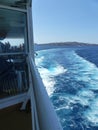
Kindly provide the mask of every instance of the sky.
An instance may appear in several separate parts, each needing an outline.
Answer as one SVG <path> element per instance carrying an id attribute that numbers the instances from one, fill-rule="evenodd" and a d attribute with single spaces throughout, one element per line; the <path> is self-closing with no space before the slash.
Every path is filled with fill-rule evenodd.
<path id="1" fill-rule="evenodd" d="M 34 38 L 34 42 L 39 44 L 42 43 L 60 42 L 73 41 L 89 43 L 98 43 L 98 0 L 33 0 L 33 6 L 32 10 L 33 18 L 33 24 Z"/>

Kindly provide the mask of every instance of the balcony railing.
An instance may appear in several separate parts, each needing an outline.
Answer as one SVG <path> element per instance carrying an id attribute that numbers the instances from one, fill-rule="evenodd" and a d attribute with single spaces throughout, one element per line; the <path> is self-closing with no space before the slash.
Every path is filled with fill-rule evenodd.
<path id="1" fill-rule="evenodd" d="M 25 55 L 23 58 L 23 55 L 14 55 L 16 54 L 8 56 L 6 55 L 2 55 L 4 56 L 0 57 L 0 64 L 1 62 L 0 67 L 0 99 L 3 98 L 10 96 L 13 96 L 18 94 L 23 93 L 27 91 L 28 91 L 29 86 L 28 83 L 27 72 L 28 74 L 27 70 L 28 72 L 27 66 L 26 59 Z"/>
<path id="2" fill-rule="evenodd" d="M 30 87 L 31 89 L 29 93 L 30 93 L 31 104 L 32 114 L 32 123 L 33 129 L 31 130 L 62 130 L 62 128 L 57 116 L 55 112 L 52 104 L 45 89 L 44 85 L 36 67 L 32 58 L 30 57 L 29 56 L 30 75 L 31 78 L 30 83 L 31 84 Z"/>
<path id="3" fill-rule="evenodd" d="M 2 81 L 2 85 L 3 87 L 2 91 L 3 91 L 10 95 L 11 96 L 0 100 L 0 109 L 2 109 L 9 106 L 20 103 L 24 102 L 21 108 L 21 109 L 25 109 L 26 105 L 29 99 L 31 103 L 32 125 L 32 130 L 62 130 L 62 128 L 55 111 L 54 110 L 53 106 L 49 98 L 43 83 L 39 73 L 37 69 L 31 56 L 27 59 L 28 67 L 29 76 L 28 74 L 29 84 L 29 90 L 25 85 L 26 83 L 27 82 L 23 83 L 25 78 L 25 72 L 23 71 L 18 71 L 15 76 L 8 76 L 6 80 L 5 77 Z M 11 72 L 10 72 L 11 74 L 13 73 Z M 1 85 L 1 81 L 0 83 Z M 26 90 L 28 89 L 28 91 Z"/>

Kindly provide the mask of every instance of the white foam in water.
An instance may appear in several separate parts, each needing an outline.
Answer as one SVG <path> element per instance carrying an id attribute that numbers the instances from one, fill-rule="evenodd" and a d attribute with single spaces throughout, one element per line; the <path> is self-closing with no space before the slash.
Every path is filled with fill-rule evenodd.
<path id="1" fill-rule="evenodd" d="M 83 106 L 89 106 L 90 105 L 90 101 L 94 98 L 95 98 L 94 92 L 90 90 L 86 89 L 84 89 L 82 90 L 77 93 L 78 99 Z"/>
<path id="2" fill-rule="evenodd" d="M 58 64 L 56 64 L 55 67 L 53 67 L 49 69 L 41 67 L 38 68 L 40 74 L 42 78 L 44 84 L 46 88 L 49 95 L 51 95 L 52 94 L 54 90 L 54 86 L 56 82 L 54 79 L 54 76 L 56 76 L 60 74 L 64 73 L 68 70 L 66 69 L 64 69 L 64 67 Z M 44 58 L 42 55 L 41 57 L 36 59 L 36 65 L 39 66 L 41 66 L 39 65 L 43 62 Z"/>
<path id="3" fill-rule="evenodd" d="M 98 68 L 92 63 L 88 61 L 87 61 L 81 57 L 80 57 L 82 64 L 81 62 L 82 67 L 84 63 L 84 67 L 78 71 L 81 71 L 78 73 L 81 73 L 81 76 L 76 78 L 81 81 L 81 80 L 84 81 L 88 82 L 88 87 L 84 89 L 82 89 L 79 91 L 77 95 L 78 95 L 78 100 L 80 100 L 80 103 L 83 105 L 88 105 L 89 107 L 84 113 L 84 117 L 90 122 L 92 123 L 92 126 L 98 126 L 98 98 L 96 98 L 94 92 L 91 90 L 98 90 Z M 82 75 L 83 72 L 83 77 Z"/>
<path id="4" fill-rule="evenodd" d="M 75 76 L 77 81 L 81 81 L 86 82 L 88 83 L 88 87 L 84 88 L 86 89 L 80 89 L 82 90 L 78 91 L 77 96 L 73 96 L 73 100 L 78 102 L 84 106 L 89 106 L 89 107 L 85 112 L 84 110 L 84 114 L 83 114 L 85 118 L 86 119 L 90 122 L 91 122 L 93 126 L 98 126 L 98 98 L 95 98 L 95 95 L 93 91 L 91 90 L 98 90 L 98 68 L 94 65 L 96 64 L 90 63 L 92 62 L 87 61 L 81 57 L 77 55 L 76 54 L 76 57 L 74 53 L 74 58 L 73 63 L 75 59 L 75 61 L 78 61 L 80 62 L 76 65 L 77 64 L 73 64 L 74 69 L 76 76 Z M 76 71 L 77 69 L 77 73 Z"/>
<path id="5" fill-rule="evenodd" d="M 54 79 L 50 77 L 50 73 L 48 69 L 44 68 L 40 68 L 38 69 L 42 78 L 44 84 L 46 88 L 49 95 L 51 95 L 52 94 L 54 90 L 53 86 L 55 85 L 55 80 Z"/>
<path id="6" fill-rule="evenodd" d="M 92 125 L 97 125 L 98 127 L 98 98 L 94 97 L 96 96 L 93 91 L 94 90 L 98 90 L 98 68 L 92 63 L 79 56 L 73 51 L 67 52 L 65 50 L 65 58 L 70 60 L 71 62 L 71 66 L 69 68 L 71 72 L 72 74 L 73 72 L 74 77 L 78 83 L 80 81 L 88 83 L 86 84 L 88 85 L 84 88 L 79 90 L 76 95 L 65 95 L 66 100 L 68 100 L 68 102 L 67 106 L 61 106 L 61 108 L 57 108 L 57 110 L 64 109 L 65 107 L 65 109 L 69 108 L 68 105 L 69 107 L 71 103 L 77 103 L 77 102 L 84 106 L 89 106 L 89 108 L 85 111 L 84 111 L 83 115 L 88 121 L 92 123 Z M 47 90 L 49 95 L 51 95 L 52 94 L 54 90 L 54 85 L 56 84 L 56 80 L 55 82 L 54 77 L 58 75 L 66 72 L 67 70 L 68 69 L 64 69 L 64 67 L 58 64 L 56 64 L 55 67 L 49 68 L 50 69 L 39 67 L 41 68 L 38 68 L 42 78 Z M 39 57 L 41 58 L 37 58 L 36 62 L 38 66 L 43 62 L 44 58 L 45 57 Z M 77 62 L 78 60 L 78 64 Z"/>
<path id="7" fill-rule="evenodd" d="M 64 69 L 64 67 L 58 64 L 54 67 L 53 66 L 51 70 L 51 68 L 49 69 L 50 75 L 55 76 L 59 75 L 60 74 L 64 73 L 68 70 L 66 69 Z"/>
<path id="8" fill-rule="evenodd" d="M 85 113 L 84 111 L 84 116 L 93 124 L 91 125 L 98 126 L 98 96 L 97 98 L 93 98 L 95 99 L 91 102 L 90 106 L 90 110 L 89 108 Z"/>
<path id="9" fill-rule="evenodd" d="M 35 57 L 35 61 L 37 66 L 41 64 L 43 62 L 44 58 L 44 56 L 40 56 L 42 57 L 36 59 Z"/>
<path id="10" fill-rule="evenodd" d="M 81 89 L 83 90 L 79 91 L 77 95 L 80 97 L 90 98 L 94 98 L 94 96 L 95 96 L 93 91 L 85 89 Z"/>

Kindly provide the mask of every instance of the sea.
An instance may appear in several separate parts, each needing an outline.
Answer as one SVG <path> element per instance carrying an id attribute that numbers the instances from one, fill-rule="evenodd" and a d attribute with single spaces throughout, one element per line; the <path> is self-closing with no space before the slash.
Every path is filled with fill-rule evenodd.
<path id="1" fill-rule="evenodd" d="M 94 45 L 90 46 L 81 46 L 77 47 L 77 46 L 72 47 L 68 47 L 49 49 L 37 51 L 36 62 L 36 64 L 42 78 L 43 82 L 51 101 L 52 101 L 55 110 L 57 114 L 63 128 L 63 130 L 98 130 L 98 46 L 92 46 Z"/>

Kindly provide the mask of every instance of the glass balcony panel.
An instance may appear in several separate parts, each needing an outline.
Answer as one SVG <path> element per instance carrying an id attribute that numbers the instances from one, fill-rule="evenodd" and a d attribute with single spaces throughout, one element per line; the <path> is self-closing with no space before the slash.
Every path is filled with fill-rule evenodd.
<path id="1" fill-rule="evenodd" d="M 12 52 L 10 53 L 15 52 L 15 53 L 18 52 L 24 52 L 26 48 L 25 49 L 27 41 L 25 40 L 27 40 L 26 29 L 26 13 L 23 13 L 18 11 L 14 11 L 6 9 L 0 9 L 0 53 L 8 53 Z"/>
<path id="2" fill-rule="evenodd" d="M 4 5 L 8 6 L 21 8 L 25 9 L 26 7 L 27 1 L 29 0 L 0 0 L 1 5 Z"/>

